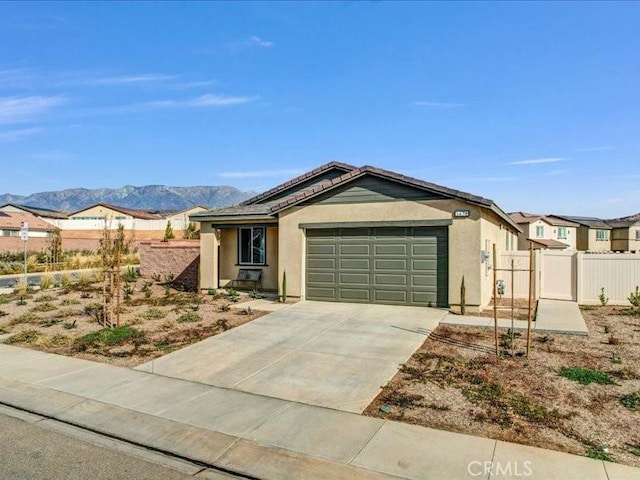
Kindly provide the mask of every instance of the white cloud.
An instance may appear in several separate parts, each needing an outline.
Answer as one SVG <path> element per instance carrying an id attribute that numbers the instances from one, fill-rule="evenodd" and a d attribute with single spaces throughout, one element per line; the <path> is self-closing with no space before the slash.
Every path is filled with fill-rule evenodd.
<path id="1" fill-rule="evenodd" d="M 523 160 L 511 162 L 507 163 L 507 165 L 524 165 L 545 164 L 561 162 L 565 160 L 564 158 L 556 157 L 549 157 L 547 158 L 542 158 Z"/>
<path id="2" fill-rule="evenodd" d="M 268 41 L 261 38 L 257 36 L 252 36 L 247 40 L 247 44 L 250 46 L 255 46 L 263 48 L 270 48 L 274 46 L 274 42 Z"/>
<path id="3" fill-rule="evenodd" d="M 218 175 L 219 177 L 228 178 L 243 178 L 266 177 L 270 177 L 293 176 L 299 175 L 304 172 L 304 170 L 298 169 L 282 169 L 278 170 L 272 170 L 254 171 L 250 170 L 244 171 L 233 171 L 219 172 Z"/>
<path id="4" fill-rule="evenodd" d="M 8 143 L 22 140 L 23 139 L 29 137 L 42 131 L 42 128 L 25 128 L 23 129 L 17 129 L 4 131 L 0 131 L 0 143 Z"/>
<path id="5" fill-rule="evenodd" d="M 213 107 L 234 105 L 250 103 L 258 99 L 257 97 L 237 96 L 210 94 L 206 94 L 195 98 L 180 100 L 163 100 L 150 102 L 140 105 L 155 108 L 190 108 Z"/>
<path id="6" fill-rule="evenodd" d="M 576 151 L 581 152 L 587 152 L 606 151 L 613 150 L 616 148 L 612 146 L 598 146 L 596 147 L 577 148 Z"/>
<path id="7" fill-rule="evenodd" d="M 29 121 L 39 116 L 56 107 L 66 103 L 66 98 L 62 96 L 36 96 L 14 97 L 0 97 L 0 124 L 8 124 L 19 123 Z"/>
<path id="8" fill-rule="evenodd" d="M 416 101 L 411 105 L 418 107 L 430 108 L 435 109 L 449 109 L 460 108 L 465 106 L 465 104 L 459 103 L 440 102 L 428 101 Z"/>
<path id="9" fill-rule="evenodd" d="M 140 74 L 117 76 L 92 77 L 73 79 L 69 81 L 72 83 L 89 85 L 104 86 L 138 85 L 144 84 L 165 82 L 176 78 L 175 76 L 162 74 L 147 73 L 145 74 Z"/>

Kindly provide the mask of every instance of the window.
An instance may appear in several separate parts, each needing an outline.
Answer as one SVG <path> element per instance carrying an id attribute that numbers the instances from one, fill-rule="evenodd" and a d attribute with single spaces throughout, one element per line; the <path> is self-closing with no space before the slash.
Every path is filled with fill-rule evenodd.
<path id="1" fill-rule="evenodd" d="M 536 236 L 537 238 L 541 238 L 544 237 L 544 226 L 536 226 Z"/>
<path id="2" fill-rule="evenodd" d="M 640 240 L 640 230 L 636 230 L 635 234 L 635 238 L 636 240 Z"/>
<path id="3" fill-rule="evenodd" d="M 558 239 L 566 239 L 567 237 L 567 228 L 565 227 L 558 227 Z"/>
<path id="4" fill-rule="evenodd" d="M 609 232 L 606 230 L 597 230 L 596 233 L 596 240 L 599 241 L 604 241 L 608 240 L 609 236 Z"/>
<path id="5" fill-rule="evenodd" d="M 243 227 L 238 229 L 238 252 L 239 264 L 244 265 L 264 265 L 266 262 L 266 236 L 264 227 Z"/>

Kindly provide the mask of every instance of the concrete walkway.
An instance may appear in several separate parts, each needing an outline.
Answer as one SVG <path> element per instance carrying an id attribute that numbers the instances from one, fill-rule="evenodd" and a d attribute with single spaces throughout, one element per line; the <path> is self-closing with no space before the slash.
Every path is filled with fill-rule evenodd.
<path id="1" fill-rule="evenodd" d="M 585 336 L 589 334 L 585 321 L 576 302 L 559 300 L 539 299 L 536 318 L 532 325 L 533 331 L 540 333 L 559 333 Z M 440 323 L 444 325 L 465 326 L 470 326 L 486 328 L 493 328 L 494 320 L 490 317 L 468 315 L 464 316 L 448 313 Z M 514 330 L 527 330 L 527 321 L 514 320 Z M 498 327 L 504 329 L 511 328 L 511 319 L 498 319 Z"/>
<path id="2" fill-rule="evenodd" d="M 231 330 L 137 367 L 137 370 L 294 401 L 357 413 L 362 412 L 388 382 L 435 328 L 446 312 L 429 308 L 305 301 L 294 304 Z"/>
<path id="3" fill-rule="evenodd" d="M 184 458 L 210 467 L 262 479 L 355 479 L 508 478 L 528 467 L 531 479 L 562 479 L 571 478 L 607 480 L 640 479 L 639 469 L 557 452 L 431 429 L 231 390 L 78 359 L 69 358 L 0 344 L 0 404 L 12 406 Z M 493 466 L 494 477 L 482 472 L 485 465 Z M 511 475 L 503 475 L 507 464 Z"/>

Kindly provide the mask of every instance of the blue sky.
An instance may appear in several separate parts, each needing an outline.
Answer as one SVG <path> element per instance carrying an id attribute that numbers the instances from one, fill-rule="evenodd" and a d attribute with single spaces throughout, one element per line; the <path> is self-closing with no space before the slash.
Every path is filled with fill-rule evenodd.
<path id="1" fill-rule="evenodd" d="M 327 3 L 183 3 L 91 3 L 27 2 L 0 5 L 0 192 L 21 194 L 77 187 L 91 188 L 154 184 L 182 186 L 229 184 L 245 190 L 263 190 L 330 160 L 378 166 L 494 199 L 506 210 L 622 217 L 640 210 L 640 3 L 476 3 L 331 2 Z"/>

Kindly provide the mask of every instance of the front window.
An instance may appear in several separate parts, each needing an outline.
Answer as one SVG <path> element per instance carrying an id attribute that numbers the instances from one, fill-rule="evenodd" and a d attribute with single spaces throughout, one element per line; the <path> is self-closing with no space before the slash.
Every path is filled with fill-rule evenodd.
<path id="1" fill-rule="evenodd" d="M 541 238 L 544 237 L 544 226 L 536 226 L 536 236 L 537 238 Z"/>
<path id="2" fill-rule="evenodd" d="M 596 233 L 596 240 L 600 241 L 604 241 L 608 240 L 609 236 L 609 232 L 606 230 L 597 230 Z"/>
<path id="3" fill-rule="evenodd" d="M 558 230 L 558 238 L 561 239 L 566 239 L 567 237 L 567 231 L 566 227 L 559 227 Z"/>
<path id="4" fill-rule="evenodd" d="M 266 236 L 264 227 L 243 227 L 238 229 L 238 248 L 239 264 L 244 265 L 264 265 L 266 262 Z"/>

